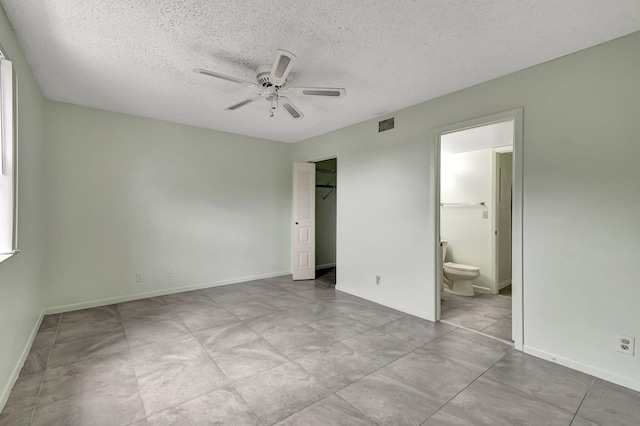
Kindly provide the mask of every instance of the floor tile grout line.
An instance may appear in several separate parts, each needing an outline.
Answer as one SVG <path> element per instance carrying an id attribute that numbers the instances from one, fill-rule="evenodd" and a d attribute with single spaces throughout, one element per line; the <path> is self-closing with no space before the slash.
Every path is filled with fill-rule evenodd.
<path id="1" fill-rule="evenodd" d="M 49 363 L 57 337 L 63 313 L 61 313 L 58 319 L 58 323 L 56 327 L 56 331 L 51 345 L 51 349 L 47 358 L 46 364 L 43 373 L 42 381 L 38 390 L 35 403 L 29 420 L 29 424 L 32 424 L 35 414 L 36 410 L 38 407 L 41 393 L 44 386 L 44 382 L 46 378 L 46 373 L 49 368 Z"/>
<path id="2" fill-rule="evenodd" d="M 517 391 L 525 394 L 529 396 L 537 401 L 544 403 L 549 404 L 570 414 L 576 415 L 579 409 L 574 413 L 562 407 L 560 407 L 548 401 L 543 400 L 535 396 L 516 388 L 512 386 L 492 379 L 487 379 L 508 387 Z M 494 366 L 506 356 L 506 352 L 502 357 L 495 362 L 482 373 L 478 378 L 483 376 Z M 595 377 L 587 389 L 587 391 L 580 404 L 581 405 L 589 391 L 595 379 Z M 468 330 L 463 327 L 459 327 L 461 328 L 474 333 L 475 334 L 483 335 L 484 334 L 473 330 Z M 492 336 L 486 336 L 503 343 L 509 343 L 497 338 Z M 467 339 L 462 336 L 459 337 Z M 450 360 L 454 363 L 456 361 Z M 450 325 L 455 325 L 454 323 Z"/>
<path id="3" fill-rule="evenodd" d="M 131 367 L 133 370 L 134 376 L 136 380 L 136 386 L 138 391 L 138 395 L 140 399 L 143 409 L 145 415 L 144 420 L 146 421 L 148 418 L 148 411 L 143 398 L 142 399 L 142 394 L 140 390 L 140 385 L 137 370 L 136 372 L 135 363 L 131 352 L 131 348 L 128 335 L 127 334 L 126 329 L 122 321 L 122 317 L 118 306 L 116 303 L 116 309 L 120 318 L 121 325 L 123 330 L 124 337 L 127 344 L 127 349 L 129 353 L 129 358 L 131 363 Z"/>
<path id="4" fill-rule="evenodd" d="M 228 377 L 211 356 L 208 350 L 204 347 L 195 334 L 195 332 L 200 330 L 195 331 L 188 327 L 187 325 L 179 314 L 174 308 L 173 304 L 167 302 L 167 305 L 189 332 L 189 333 L 196 341 L 204 351 L 208 357 L 220 371 L 228 382 L 223 385 L 209 392 L 204 393 L 193 397 L 193 398 L 183 401 L 176 405 L 172 406 L 153 414 L 156 415 L 161 413 L 172 409 L 182 405 L 199 398 L 210 393 L 220 389 L 228 385 L 233 387 L 232 381 Z M 262 422 L 254 411 L 251 407 L 234 387 L 234 389 L 240 396 L 248 407 L 252 409 L 252 411 L 257 418 Z M 147 420 L 149 416 L 145 407 L 145 413 Z M 217 309 L 224 309 L 224 307 L 218 305 Z M 135 372 L 135 366 L 134 371 L 137 381 L 137 372 Z M 210 298 L 206 293 L 205 296 Z M 229 285 L 235 285 L 234 283 Z M 138 384 L 139 389 L 139 381 Z M 144 400 L 143 403 L 144 408 Z"/>
<path id="5" fill-rule="evenodd" d="M 573 424 L 573 422 L 578 415 L 578 413 L 581 407 L 588 395 L 596 380 L 596 379 L 597 378 L 593 377 L 591 382 L 588 387 L 585 393 L 578 406 L 570 424 Z M 594 423 L 596 423 L 590 419 L 587 419 L 590 421 Z"/>
<path id="6" fill-rule="evenodd" d="M 426 422 L 429 419 L 434 416 L 446 406 L 454 399 L 468 388 L 474 383 L 486 374 L 487 370 L 488 371 L 507 355 L 506 353 L 497 360 L 483 372 L 477 377 L 443 404 L 438 410 L 425 419 L 424 419 L 422 423 Z"/>

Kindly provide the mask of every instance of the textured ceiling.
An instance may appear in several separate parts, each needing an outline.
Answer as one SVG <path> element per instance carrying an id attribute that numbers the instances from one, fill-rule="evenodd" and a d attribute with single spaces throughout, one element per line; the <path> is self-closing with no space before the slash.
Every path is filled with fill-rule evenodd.
<path id="1" fill-rule="evenodd" d="M 406 107 L 640 30 L 640 0 L 450 0 L 390 1 L 369 0 L 0 0 L 13 26 L 45 98 L 60 101 L 291 143 Z M 231 113 L 223 108 L 249 97 L 256 90 L 191 72 L 193 68 L 203 68 L 254 82 L 256 66 L 273 62 L 277 48 L 291 51 L 299 57 L 287 81 L 292 85 L 345 87 L 348 95 L 340 99 L 289 96 L 306 117 L 295 121 L 282 111 L 269 119 L 268 102 L 260 100 Z"/>

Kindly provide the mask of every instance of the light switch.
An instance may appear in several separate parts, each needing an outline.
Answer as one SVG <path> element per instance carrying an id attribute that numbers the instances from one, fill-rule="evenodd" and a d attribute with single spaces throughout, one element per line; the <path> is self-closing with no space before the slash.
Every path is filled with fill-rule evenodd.
<path id="1" fill-rule="evenodd" d="M 489 211 L 485 210 L 483 211 L 482 212 L 482 218 L 484 219 L 488 219 L 488 212 Z"/>

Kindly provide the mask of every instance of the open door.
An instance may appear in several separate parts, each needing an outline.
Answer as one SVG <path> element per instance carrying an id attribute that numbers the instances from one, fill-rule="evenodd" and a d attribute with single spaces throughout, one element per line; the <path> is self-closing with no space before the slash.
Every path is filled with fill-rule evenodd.
<path id="1" fill-rule="evenodd" d="M 315 279 L 315 183 L 316 165 L 313 163 L 294 163 L 293 176 L 293 229 L 292 233 L 293 239 L 293 280 L 302 280 Z"/>

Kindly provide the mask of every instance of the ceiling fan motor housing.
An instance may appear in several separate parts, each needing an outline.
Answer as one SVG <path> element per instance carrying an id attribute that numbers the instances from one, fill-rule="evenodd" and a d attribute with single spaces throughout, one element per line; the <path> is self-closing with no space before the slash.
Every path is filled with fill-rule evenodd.
<path id="1" fill-rule="evenodd" d="M 270 80 L 271 69 L 271 65 L 262 65 L 258 67 L 257 67 L 256 71 L 258 84 L 264 87 L 268 87 L 272 86 L 272 84 Z"/>

